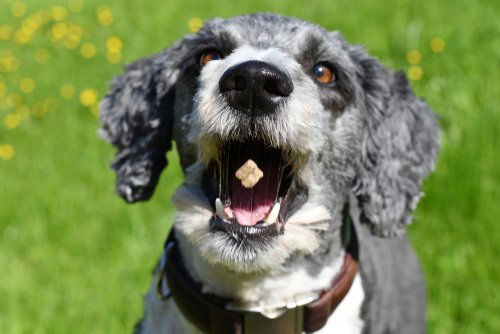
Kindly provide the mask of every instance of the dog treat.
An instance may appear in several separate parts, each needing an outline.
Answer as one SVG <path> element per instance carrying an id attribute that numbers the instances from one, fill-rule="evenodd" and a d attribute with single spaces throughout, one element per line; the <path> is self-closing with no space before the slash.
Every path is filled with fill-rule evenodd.
<path id="1" fill-rule="evenodd" d="M 250 159 L 238 169 L 235 174 L 245 188 L 253 188 L 258 181 L 263 177 L 263 172 L 259 169 L 257 165 L 253 160 Z"/>

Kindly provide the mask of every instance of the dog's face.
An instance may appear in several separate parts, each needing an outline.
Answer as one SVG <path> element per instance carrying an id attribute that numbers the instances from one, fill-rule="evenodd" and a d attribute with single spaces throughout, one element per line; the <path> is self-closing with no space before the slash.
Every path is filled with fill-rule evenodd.
<path id="1" fill-rule="evenodd" d="M 102 103 L 103 137 L 113 142 L 120 150 L 113 165 L 118 175 L 117 190 L 129 203 L 149 198 L 166 163 L 165 156 L 172 138 L 176 141 L 187 180 L 172 199 L 178 210 L 175 227 L 199 255 L 210 264 L 241 272 L 271 270 L 291 258 L 311 253 L 320 248 L 320 253 L 340 251 L 342 212 L 347 203 L 354 198 L 361 209 L 361 219 L 378 235 L 390 236 L 400 233 L 411 220 L 410 214 L 419 199 L 421 181 L 432 169 L 439 147 L 438 132 L 433 113 L 423 101 L 414 96 L 404 76 L 385 69 L 359 47 L 350 45 L 336 32 L 328 32 L 316 25 L 296 19 L 269 14 L 256 14 L 224 20 L 218 19 L 207 22 L 199 32 L 185 38 L 171 49 L 132 64 L 126 74 L 114 80 L 112 91 Z M 247 179 L 239 169 L 243 166 L 255 168 Z"/>

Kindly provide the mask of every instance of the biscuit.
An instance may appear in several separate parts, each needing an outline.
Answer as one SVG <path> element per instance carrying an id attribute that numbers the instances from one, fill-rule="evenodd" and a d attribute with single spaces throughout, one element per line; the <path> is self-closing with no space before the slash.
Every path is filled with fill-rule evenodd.
<path id="1" fill-rule="evenodd" d="M 238 169 L 235 174 L 245 188 L 253 188 L 258 181 L 263 177 L 263 172 L 259 169 L 257 165 L 253 160 L 250 159 Z"/>

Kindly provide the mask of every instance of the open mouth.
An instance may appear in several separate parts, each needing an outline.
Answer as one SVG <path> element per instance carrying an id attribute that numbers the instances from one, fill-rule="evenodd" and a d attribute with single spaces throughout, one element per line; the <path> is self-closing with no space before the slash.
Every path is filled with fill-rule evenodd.
<path id="1" fill-rule="evenodd" d="M 296 173 L 281 149 L 269 147 L 261 140 L 249 141 L 228 141 L 219 143 L 218 152 L 218 161 L 212 161 L 206 170 L 202 180 L 202 187 L 205 194 L 211 203 L 214 214 L 210 222 L 210 230 L 229 233 L 238 239 L 248 237 L 277 236 L 283 233 L 286 220 L 307 200 L 307 190 L 300 186 Z"/>

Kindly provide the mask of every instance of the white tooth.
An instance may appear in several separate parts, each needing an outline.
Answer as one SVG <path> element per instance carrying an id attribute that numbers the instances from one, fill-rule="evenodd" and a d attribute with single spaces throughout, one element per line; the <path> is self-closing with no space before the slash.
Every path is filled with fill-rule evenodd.
<path id="1" fill-rule="evenodd" d="M 217 215 L 222 219 L 226 219 L 226 215 L 225 215 L 222 203 L 220 199 L 218 197 L 215 202 L 216 210 Z"/>
<path id="2" fill-rule="evenodd" d="M 280 210 L 280 203 L 276 203 L 273 208 L 264 221 L 269 225 L 276 223 Z"/>

